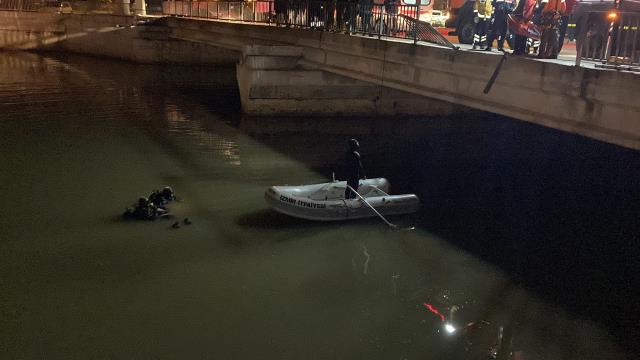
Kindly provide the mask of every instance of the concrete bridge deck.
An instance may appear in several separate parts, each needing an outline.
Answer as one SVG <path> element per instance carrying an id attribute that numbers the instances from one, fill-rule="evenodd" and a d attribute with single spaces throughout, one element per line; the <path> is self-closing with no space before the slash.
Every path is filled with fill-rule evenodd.
<path id="1" fill-rule="evenodd" d="M 279 75 L 286 76 L 285 69 L 270 68 L 265 58 L 281 58 L 282 54 L 269 54 L 279 46 L 298 47 L 297 69 L 313 69 L 340 76 L 460 106 L 487 111 L 633 148 L 640 149 L 640 105 L 633 100 L 640 92 L 640 76 L 636 74 L 595 69 L 587 62 L 584 67 L 569 66 L 565 60 L 546 61 L 520 57 L 509 57 L 489 93 L 483 92 L 501 57 L 498 53 L 458 50 L 433 45 L 421 46 L 405 40 L 382 41 L 372 38 L 300 29 L 183 18 L 164 18 L 163 23 L 172 30 L 170 37 L 187 41 L 201 42 L 239 52 L 241 56 L 238 76 L 251 79 L 254 83 L 240 84 L 241 90 L 245 87 L 244 101 L 276 100 L 259 98 L 264 92 L 252 92 L 252 87 L 261 88 L 271 85 L 282 89 L 289 85 L 281 81 L 270 84 L 264 82 L 265 76 L 269 71 L 280 71 Z M 249 48 L 263 46 L 258 52 Z M 433 104 L 445 110 L 438 102 Z M 306 86 L 317 86 L 310 82 Z M 294 102 L 286 105 L 295 107 Z"/>
<path id="2" fill-rule="evenodd" d="M 544 62 L 553 63 L 569 66 L 576 66 L 576 51 L 575 44 L 567 41 L 557 59 L 540 59 L 533 56 L 526 56 L 527 59 Z M 373 35 L 365 35 L 357 33 L 344 34 L 346 35 L 363 38 L 372 39 L 410 44 L 416 44 L 422 46 L 438 46 L 431 43 L 423 41 L 414 42 L 414 40 L 403 38 Z M 473 50 L 471 45 L 458 43 L 456 36 L 442 35 L 461 51 L 469 51 L 491 55 L 504 55 L 495 48 L 490 52 L 479 50 Z M 275 27 L 283 27 L 285 26 L 275 24 L 229 20 L 210 19 L 206 18 L 196 17 L 179 16 L 179 18 L 228 23 L 232 23 L 249 25 Z M 578 66 L 591 69 L 595 69 L 605 71 L 613 71 L 610 69 L 606 69 L 596 66 L 600 62 L 583 59 Z M 166 15 L 146 15 L 138 17 L 152 20 L 166 17 Z M 512 53 L 508 49 L 507 54 Z M 618 70 L 625 72 L 625 70 Z"/>

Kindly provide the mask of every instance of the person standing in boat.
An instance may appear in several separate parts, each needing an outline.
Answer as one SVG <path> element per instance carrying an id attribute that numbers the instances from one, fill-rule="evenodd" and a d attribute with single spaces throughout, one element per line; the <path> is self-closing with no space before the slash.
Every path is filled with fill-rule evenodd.
<path id="1" fill-rule="evenodd" d="M 358 151 L 359 149 L 359 142 L 355 139 L 350 139 L 348 142 L 349 151 L 348 149 L 346 156 L 347 174 L 347 184 L 348 186 L 345 191 L 345 199 L 351 199 L 356 197 L 356 195 L 349 187 L 357 190 L 359 186 L 359 182 L 360 178 L 367 179 L 361 161 L 361 157 Z"/>

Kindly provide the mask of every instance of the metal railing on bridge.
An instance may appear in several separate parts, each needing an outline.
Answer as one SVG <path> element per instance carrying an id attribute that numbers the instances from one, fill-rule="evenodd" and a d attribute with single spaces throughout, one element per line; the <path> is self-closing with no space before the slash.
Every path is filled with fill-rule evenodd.
<path id="1" fill-rule="evenodd" d="M 640 13 L 618 12 L 591 12 L 584 16 L 578 26 L 577 50 L 576 65 L 580 65 L 581 60 L 588 60 L 597 61 L 596 67 L 609 68 L 624 70 L 640 71 Z"/>
<path id="2" fill-rule="evenodd" d="M 449 41 L 427 22 L 419 21 L 420 5 L 377 4 L 362 4 L 349 1 L 319 0 L 259 0 L 255 1 L 163 1 L 163 14 L 168 15 L 268 24 L 281 26 L 358 34 L 380 38 L 389 37 L 422 41 L 453 48 L 455 47 Z"/>
<path id="3" fill-rule="evenodd" d="M 42 0 L 0 0 L 0 10 L 21 11 L 31 11 L 51 13 L 60 13 L 71 14 L 69 13 L 84 14 L 90 13 L 99 14 L 113 14 L 118 13 L 118 8 L 122 13 L 122 0 L 119 4 L 115 2 L 105 2 L 91 3 L 87 1 Z"/>
<path id="4" fill-rule="evenodd" d="M 44 1 L 34 0 L 0 0 L 0 10 L 6 10 L 29 11 L 35 11 L 42 8 L 46 7 L 48 5 Z"/>

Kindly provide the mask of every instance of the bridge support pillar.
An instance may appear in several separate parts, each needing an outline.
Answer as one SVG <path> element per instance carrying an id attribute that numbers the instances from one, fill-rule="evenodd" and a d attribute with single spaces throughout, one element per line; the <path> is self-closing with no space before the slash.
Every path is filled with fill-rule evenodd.
<path id="1" fill-rule="evenodd" d="M 459 106 L 385 87 L 379 84 L 370 83 L 330 73 L 302 64 L 303 48 L 294 46 L 277 46 L 249 45 L 244 47 L 240 63 L 237 66 L 237 75 L 243 110 L 246 114 L 260 116 L 287 115 L 320 116 L 343 115 L 347 116 L 434 115 L 448 115 L 461 110 Z"/>
<path id="2" fill-rule="evenodd" d="M 131 10 L 132 10 L 134 15 L 146 16 L 146 4 L 145 0 L 134 0 L 131 6 Z"/>
<path id="3" fill-rule="evenodd" d="M 116 3 L 119 4 L 118 10 L 119 14 L 120 15 L 124 15 L 126 16 L 131 15 L 130 8 L 130 0 L 122 0 Z"/>

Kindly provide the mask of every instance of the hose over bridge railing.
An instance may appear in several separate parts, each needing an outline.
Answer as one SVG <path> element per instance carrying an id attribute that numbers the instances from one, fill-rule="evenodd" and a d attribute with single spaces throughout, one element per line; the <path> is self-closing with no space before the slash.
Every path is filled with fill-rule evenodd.
<path id="1" fill-rule="evenodd" d="M 456 47 L 427 22 L 418 20 L 420 12 L 420 5 L 404 5 L 400 3 L 366 4 L 349 1 L 320 0 L 258 0 L 256 1 L 164 1 L 162 11 L 164 15 L 168 15 L 265 24 L 334 32 L 341 32 L 381 38 L 386 37 L 406 39 L 431 43 L 452 48 Z"/>

